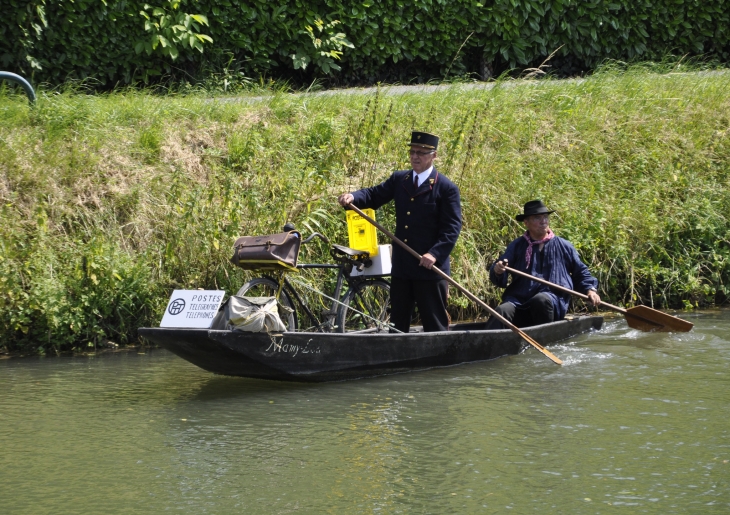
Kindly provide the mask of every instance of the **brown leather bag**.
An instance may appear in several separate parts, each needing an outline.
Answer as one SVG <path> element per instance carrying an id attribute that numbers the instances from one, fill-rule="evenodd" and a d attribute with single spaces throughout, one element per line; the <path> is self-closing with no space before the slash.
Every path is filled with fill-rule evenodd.
<path id="1" fill-rule="evenodd" d="M 260 269 L 265 270 L 289 270 L 296 269 L 297 260 L 301 243 L 301 234 L 296 230 L 283 233 L 263 236 L 245 236 L 238 238 L 234 244 L 234 254 L 230 261 L 235 265 L 248 270 Z"/>

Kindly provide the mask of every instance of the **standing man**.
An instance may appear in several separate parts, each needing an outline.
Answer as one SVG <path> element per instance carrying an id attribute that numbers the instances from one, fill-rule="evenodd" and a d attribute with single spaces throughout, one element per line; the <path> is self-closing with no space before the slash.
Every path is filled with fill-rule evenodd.
<path id="1" fill-rule="evenodd" d="M 524 327 L 552 322 L 564 318 L 570 302 L 570 294 L 551 290 L 548 286 L 519 275 L 514 274 L 508 287 L 505 265 L 572 290 L 587 294 L 593 306 L 597 306 L 601 302 L 596 290 L 598 282 L 581 260 L 572 244 L 566 240 L 556 236 L 549 227 L 549 215 L 555 211 L 549 210 L 541 200 L 533 200 L 524 204 L 523 213 L 516 216 L 516 220 L 524 223 L 526 231 L 523 235 L 511 242 L 504 253 L 490 268 L 490 281 L 497 286 L 506 289 L 502 298 L 503 303 L 495 309 L 498 313 L 518 327 Z M 487 329 L 501 329 L 504 325 L 493 316 L 487 324 Z"/>
<path id="2" fill-rule="evenodd" d="M 433 163 L 437 156 L 438 136 L 422 132 L 412 132 L 410 147 L 411 170 L 394 172 L 386 181 L 376 186 L 340 195 L 338 201 L 345 208 L 351 203 L 360 208 L 377 209 L 391 200 L 395 201 L 396 219 L 396 236 L 423 257 L 419 261 L 398 245 L 393 245 L 391 284 L 391 321 L 397 330 L 408 333 L 413 309 L 417 304 L 425 332 L 448 330 L 449 319 L 447 311 L 448 282 L 437 275 L 431 268 L 435 266 L 450 275 L 450 254 L 458 238 L 462 224 L 459 188 L 434 168 Z"/>

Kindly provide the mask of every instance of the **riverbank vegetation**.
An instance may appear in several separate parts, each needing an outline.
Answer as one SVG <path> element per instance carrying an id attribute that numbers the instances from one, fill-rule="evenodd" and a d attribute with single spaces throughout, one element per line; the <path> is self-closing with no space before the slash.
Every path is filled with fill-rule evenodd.
<path id="1" fill-rule="evenodd" d="M 659 308 L 690 308 L 724 303 L 730 283 L 730 188 L 730 74 L 725 70 L 684 72 L 679 65 L 658 72 L 647 67 L 606 68 L 583 80 L 499 81 L 486 85 L 456 85 L 435 91 L 381 89 L 372 93 L 285 94 L 276 92 L 256 97 L 212 98 L 204 94 L 160 95 L 144 90 L 91 95 L 71 91 L 41 91 L 34 107 L 23 98 L 0 91 L 0 345 L 9 350 L 36 348 L 52 352 L 112 341 L 122 344 L 135 340 L 137 326 L 157 325 L 173 288 L 211 288 L 234 293 L 250 274 L 236 269 L 228 262 L 236 236 L 277 233 L 286 221 L 293 221 L 305 234 L 315 230 L 347 245 L 344 212 L 335 204 L 338 193 L 373 184 L 409 165 L 405 144 L 412 129 L 433 131 L 443 139 L 437 166 L 461 187 L 465 227 L 453 256 L 453 276 L 467 288 L 496 304 L 500 293 L 489 285 L 484 266 L 523 230 L 514 219 L 525 201 L 539 197 L 557 212 L 551 224 L 556 233 L 571 240 L 600 281 L 601 296 L 615 304 L 647 304 Z M 467 317 L 478 314 L 465 298 L 452 291 L 453 316 Z M 326 247 L 316 242 L 303 248 L 302 261 L 327 261 Z M 376 216 L 392 228 L 393 210 L 386 206 Z M 302 274 L 319 287 L 328 279 Z"/>

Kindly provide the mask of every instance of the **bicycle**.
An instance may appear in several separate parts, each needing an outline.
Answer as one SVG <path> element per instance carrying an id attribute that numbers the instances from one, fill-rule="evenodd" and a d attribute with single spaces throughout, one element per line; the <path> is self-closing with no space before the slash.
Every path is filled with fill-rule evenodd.
<path id="1" fill-rule="evenodd" d="M 315 231 L 307 238 L 301 241 L 303 246 L 318 237 L 330 246 L 330 255 L 337 263 L 309 263 L 296 265 L 297 270 L 316 269 L 338 269 L 335 288 L 331 295 L 313 290 L 331 301 L 330 308 L 321 311 L 321 319 L 317 317 L 294 285 L 286 276 L 286 271 L 280 271 L 274 275 L 265 275 L 249 280 L 239 290 L 236 296 L 256 296 L 277 297 L 288 313 L 283 319 L 288 331 L 297 331 L 299 327 L 299 314 L 296 305 L 298 305 L 312 325 L 305 330 L 320 332 L 375 332 L 389 329 L 390 307 L 390 284 L 385 278 L 359 275 L 351 275 L 354 269 L 361 271 L 371 264 L 370 253 L 330 243 L 329 238 Z M 282 230 L 286 232 L 296 230 L 292 223 L 287 223 Z M 342 291 L 345 284 L 347 289 L 343 296 Z"/>

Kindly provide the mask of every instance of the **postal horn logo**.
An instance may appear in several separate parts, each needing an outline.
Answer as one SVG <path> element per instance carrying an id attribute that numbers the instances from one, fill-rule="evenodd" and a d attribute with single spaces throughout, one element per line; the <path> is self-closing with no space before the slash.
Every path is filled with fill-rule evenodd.
<path id="1" fill-rule="evenodd" d="M 186 304 L 183 298 L 179 298 L 173 300 L 168 307 L 168 311 L 172 316 L 177 315 L 181 313 L 184 309 Z"/>

